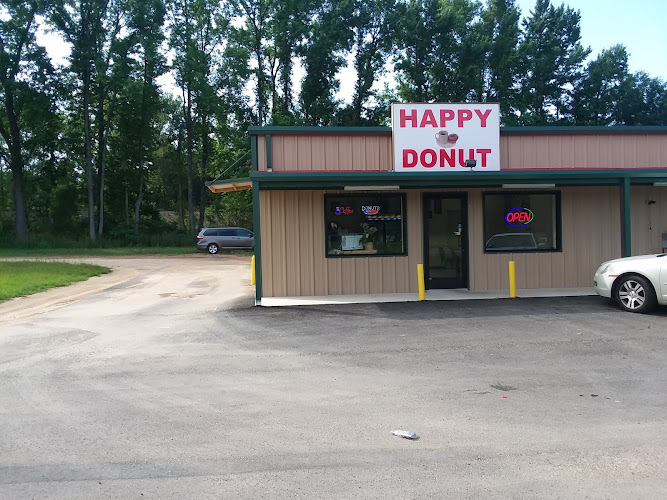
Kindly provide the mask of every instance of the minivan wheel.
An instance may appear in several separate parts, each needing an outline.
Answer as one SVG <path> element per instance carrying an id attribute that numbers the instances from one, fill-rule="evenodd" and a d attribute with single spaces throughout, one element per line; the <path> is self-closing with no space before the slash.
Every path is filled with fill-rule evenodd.
<path id="1" fill-rule="evenodd" d="M 212 254 L 217 254 L 219 250 L 219 246 L 215 243 L 210 243 L 207 247 L 209 253 Z"/>
<path id="2" fill-rule="evenodd" d="M 616 288 L 615 297 L 617 302 L 621 308 L 629 312 L 644 313 L 648 312 L 656 307 L 657 301 L 655 292 L 650 282 L 644 277 L 637 275 L 630 275 L 622 277 Z"/>

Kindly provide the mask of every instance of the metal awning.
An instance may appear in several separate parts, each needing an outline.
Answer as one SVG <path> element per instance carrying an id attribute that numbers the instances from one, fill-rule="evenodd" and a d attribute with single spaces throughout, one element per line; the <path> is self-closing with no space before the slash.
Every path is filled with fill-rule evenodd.
<path id="1" fill-rule="evenodd" d="M 252 180 L 247 176 L 246 178 L 241 178 L 221 180 L 217 180 L 206 182 L 206 185 L 211 192 L 216 193 L 220 193 L 224 192 L 248 190 L 252 189 Z"/>

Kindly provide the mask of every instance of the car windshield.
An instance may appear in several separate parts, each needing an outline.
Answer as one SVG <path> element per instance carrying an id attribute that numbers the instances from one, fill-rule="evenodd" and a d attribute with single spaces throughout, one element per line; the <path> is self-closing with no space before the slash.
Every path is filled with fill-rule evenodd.
<path id="1" fill-rule="evenodd" d="M 532 234 L 506 234 L 502 235 L 495 235 L 487 242 L 486 249 L 503 249 L 507 248 L 514 249 L 535 249 L 536 247 L 535 241 Z"/>

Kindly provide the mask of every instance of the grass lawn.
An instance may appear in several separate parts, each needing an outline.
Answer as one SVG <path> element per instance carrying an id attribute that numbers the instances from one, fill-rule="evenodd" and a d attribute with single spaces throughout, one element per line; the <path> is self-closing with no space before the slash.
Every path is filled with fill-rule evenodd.
<path id="1" fill-rule="evenodd" d="M 192 245 L 185 247 L 120 247 L 98 248 L 72 247 L 74 248 L 0 248 L 0 257 L 50 256 L 115 256 L 138 255 L 179 255 L 197 253 L 197 249 Z"/>
<path id="2" fill-rule="evenodd" d="M 109 268 L 86 264 L 74 264 L 54 262 L 0 262 L 0 302 L 16 297 L 23 296 L 46 290 L 53 287 L 65 286 L 78 281 L 83 281 L 93 276 L 109 273 Z"/>

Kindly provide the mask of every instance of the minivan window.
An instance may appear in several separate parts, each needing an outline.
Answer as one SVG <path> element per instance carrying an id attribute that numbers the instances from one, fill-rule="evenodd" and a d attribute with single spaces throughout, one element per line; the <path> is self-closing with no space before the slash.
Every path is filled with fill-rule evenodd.
<path id="1" fill-rule="evenodd" d="M 237 235 L 240 237 L 251 237 L 253 236 L 251 232 L 247 230 L 243 229 L 237 229 Z"/>
<path id="2" fill-rule="evenodd" d="M 223 229 L 221 230 L 220 231 L 219 236 L 228 237 L 228 236 L 231 237 L 236 236 L 236 231 L 233 229 Z"/>

